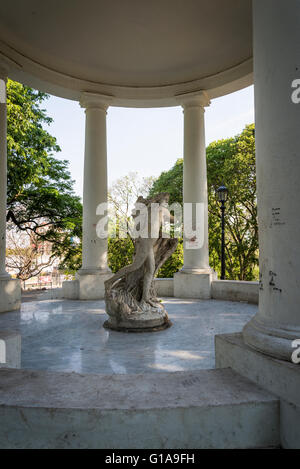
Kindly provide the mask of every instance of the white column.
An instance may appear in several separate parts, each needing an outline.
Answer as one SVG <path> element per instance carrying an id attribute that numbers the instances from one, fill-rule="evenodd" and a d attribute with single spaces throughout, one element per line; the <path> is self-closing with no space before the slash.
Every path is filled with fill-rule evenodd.
<path id="1" fill-rule="evenodd" d="M 210 298 L 210 289 L 213 272 L 209 266 L 208 233 L 208 208 L 207 185 L 205 131 L 204 108 L 210 104 L 207 94 L 203 91 L 178 97 L 178 100 L 183 107 L 184 117 L 184 170 L 183 179 L 184 225 L 186 234 L 187 222 L 187 210 L 192 210 L 192 230 L 200 229 L 200 236 L 191 241 L 188 236 L 184 236 L 184 265 L 181 271 L 174 276 L 174 295 L 178 297 L 199 298 Z"/>
<path id="2" fill-rule="evenodd" d="M 204 107 L 209 106 L 210 102 L 205 92 L 193 96 L 189 96 L 181 99 L 184 115 L 184 163 L 183 186 L 183 200 L 184 204 L 191 204 L 193 209 L 192 216 L 193 229 L 196 229 L 196 221 L 200 223 L 203 239 L 203 244 L 201 239 L 196 239 L 194 243 L 199 248 L 193 249 L 193 243 L 185 239 L 184 246 L 184 264 L 183 271 L 200 273 L 209 268 L 208 235 L 208 207 L 206 157 Z M 196 220 L 196 205 L 201 206 L 201 220 Z"/>
<path id="3" fill-rule="evenodd" d="M 7 199 L 7 116 L 6 91 L 7 71 L 0 66 L 0 279 L 9 279 L 11 276 L 6 272 L 6 221 Z"/>
<path id="4" fill-rule="evenodd" d="M 102 239 L 97 236 L 96 229 L 97 224 L 102 216 L 96 214 L 97 206 L 102 203 L 107 203 L 107 148 L 106 119 L 107 109 L 109 105 L 109 98 L 88 93 L 84 93 L 81 98 L 80 104 L 85 110 L 86 117 L 85 134 L 84 180 L 83 197 L 83 237 L 82 260 L 82 267 L 79 273 L 84 274 L 106 273 L 109 272 L 107 264 L 107 239 Z"/>
<path id="5" fill-rule="evenodd" d="M 102 239 L 97 236 L 96 228 L 97 224 L 103 215 L 96 215 L 98 205 L 102 203 L 107 203 L 107 150 L 106 119 L 107 109 L 110 102 L 110 98 L 89 93 L 83 93 L 80 102 L 81 107 L 85 108 L 86 119 L 85 134 L 84 180 L 83 199 L 83 240 L 82 267 L 78 273 L 80 276 L 85 275 L 89 275 L 108 274 L 110 271 L 107 265 L 107 239 Z"/>
<path id="6" fill-rule="evenodd" d="M 254 63 L 257 179 L 260 265 L 260 286 L 259 311 L 253 320 L 248 323 L 243 332 L 245 342 L 264 353 L 290 361 L 293 350 L 292 341 L 300 338 L 300 219 L 299 211 L 300 197 L 300 104 L 293 104 L 291 97 L 293 91 L 291 84 L 296 79 L 300 79 L 300 2 L 296 0 L 253 0 L 254 38 Z"/>

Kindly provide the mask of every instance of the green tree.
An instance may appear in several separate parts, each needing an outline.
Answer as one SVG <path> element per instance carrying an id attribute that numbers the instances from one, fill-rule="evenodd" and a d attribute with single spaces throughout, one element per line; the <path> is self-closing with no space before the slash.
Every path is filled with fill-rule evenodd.
<path id="1" fill-rule="evenodd" d="M 116 272 L 122 267 L 132 263 L 134 252 L 134 241 L 130 238 L 130 233 L 124 238 L 118 238 L 119 231 L 123 232 L 123 227 L 130 226 L 131 212 L 137 197 L 141 195 L 147 197 L 150 189 L 153 185 L 154 181 L 154 177 L 143 178 L 139 178 L 137 173 L 129 173 L 128 175 L 116 181 L 111 187 L 109 191 L 109 201 L 115 211 L 117 221 L 116 232 L 116 238 L 110 237 L 108 241 L 108 262 L 112 272 Z M 174 273 L 182 267 L 183 263 L 183 248 L 181 240 L 172 256 L 167 260 L 158 273 L 158 277 L 163 278 L 168 277 L 172 277 Z"/>
<path id="2" fill-rule="evenodd" d="M 108 238 L 108 264 L 113 273 L 115 273 L 123 267 L 132 263 L 134 252 L 134 244 L 131 238 L 129 236 L 125 238 Z"/>
<path id="3" fill-rule="evenodd" d="M 168 192 L 170 195 L 169 204 L 178 203 L 182 204 L 183 200 L 183 159 L 179 158 L 171 169 L 167 171 L 162 172 L 158 178 L 154 182 L 149 192 L 150 197 L 151 197 L 162 192 Z"/>
<path id="4" fill-rule="evenodd" d="M 223 183 L 229 188 L 229 197 L 226 206 L 226 251 L 227 261 L 226 270 L 228 279 L 253 280 L 258 277 L 258 234 L 256 196 L 255 147 L 254 124 L 246 126 L 243 132 L 235 137 L 226 139 L 211 143 L 207 148 L 207 170 L 208 192 L 209 224 L 209 239 L 210 261 L 211 266 L 220 274 L 220 253 L 221 231 L 220 208 L 216 199 L 216 189 Z M 150 191 L 151 196 L 160 192 L 166 191 L 170 193 L 170 203 L 177 202 L 182 203 L 183 177 L 183 159 L 178 159 L 173 167 L 168 171 L 162 173 L 154 183 Z"/>
<path id="5" fill-rule="evenodd" d="M 8 115 L 7 138 L 8 160 L 8 177 L 7 220 L 20 230 L 33 233 L 41 240 L 47 240 L 53 244 L 53 255 L 62 258 L 62 266 L 75 270 L 81 266 L 80 255 L 81 247 L 80 242 L 74 243 L 75 239 L 81 240 L 81 229 L 82 207 L 80 200 L 74 193 L 72 180 L 68 168 L 68 161 L 57 160 L 53 155 L 60 151 L 55 138 L 50 135 L 44 128 L 53 121 L 41 107 L 43 101 L 47 99 L 48 95 L 12 81 L 8 79 L 7 88 L 7 111 Z"/>
<path id="6" fill-rule="evenodd" d="M 258 278 L 258 234 L 256 186 L 255 151 L 255 133 L 254 124 L 246 126 L 242 133 L 235 137 L 211 143 L 207 148 L 209 219 L 209 242 L 211 254 L 211 266 L 220 272 L 220 209 L 216 199 L 216 189 L 223 183 L 228 187 L 229 195 L 226 205 L 226 218 L 225 222 L 226 232 L 226 262 L 227 278 L 243 280 L 253 280 Z"/>
<path id="7" fill-rule="evenodd" d="M 151 197 L 162 192 L 168 192 L 170 195 L 169 204 L 178 203 L 182 204 L 183 198 L 183 159 L 178 159 L 173 167 L 168 171 L 162 172 L 160 176 L 155 180 L 149 192 L 149 196 Z M 182 268 L 183 264 L 183 240 L 179 239 L 178 245 L 174 253 L 166 261 L 159 271 L 157 276 L 160 278 L 172 278 L 174 274 Z"/>
<path id="8" fill-rule="evenodd" d="M 159 270 L 157 276 L 159 278 L 172 278 L 174 274 L 175 273 L 180 270 L 183 266 L 183 240 L 181 239 L 180 238 L 176 249 L 174 253 L 170 256 Z"/>

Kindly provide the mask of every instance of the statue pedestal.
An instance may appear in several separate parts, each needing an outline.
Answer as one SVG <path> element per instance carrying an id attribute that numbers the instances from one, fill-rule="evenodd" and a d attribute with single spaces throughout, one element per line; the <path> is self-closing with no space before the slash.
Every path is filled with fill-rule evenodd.
<path id="1" fill-rule="evenodd" d="M 127 315 L 110 315 L 109 319 L 104 323 L 104 327 L 110 329 L 118 331 L 127 332 L 153 332 L 165 329 L 171 326 L 172 324 L 168 317 L 167 313 L 163 306 L 159 307 L 155 307 L 151 308 L 147 311 L 138 312 L 140 311 L 133 312 Z"/>

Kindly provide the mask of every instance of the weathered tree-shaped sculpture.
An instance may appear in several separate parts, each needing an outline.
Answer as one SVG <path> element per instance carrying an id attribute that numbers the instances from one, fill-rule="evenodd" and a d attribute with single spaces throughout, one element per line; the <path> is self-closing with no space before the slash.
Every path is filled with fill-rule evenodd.
<path id="1" fill-rule="evenodd" d="M 161 229 L 165 216 L 172 218 L 164 205 L 169 199 L 169 194 L 163 193 L 151 199 L 144 199 L 140 197 L 137 202 L 145 205 L 147 214 L 148 238 L 140 237 L 135 238 L 135 256 L 132 264 L 123 268 L 105 283 L 105 293 L 106 311 L 110 318 L 103 326 L 116 330 L 141 332 L 142 331 L 157 330 L 171 326 L 166 310 L 156 296 L 153 279 L 160 268 L 177 247 L 178 240 L 174 238 L 163 238 Z M 159 237 L 151 237 L 151 228 L 156 222 L 158 229 Z M 151 211 L 151 204 L 159 204 L 157 211 L 154 216 Z"/>

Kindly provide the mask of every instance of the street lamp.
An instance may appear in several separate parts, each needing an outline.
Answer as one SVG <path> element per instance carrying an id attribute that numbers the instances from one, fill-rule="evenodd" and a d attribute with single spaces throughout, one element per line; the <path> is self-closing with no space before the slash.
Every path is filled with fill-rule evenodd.
<path id="1" fill-rule="evenodd" d="M 225 204 L 227 200 L 228 196 L 228 189 L 223 185 L 218 188 L 216 192 L 217 194 L 217 198 L 221 205 L 222 234 L 221 243 L 221 280 L 225 280 L 225 221 L 224 217 L 225 211 Z"/>

